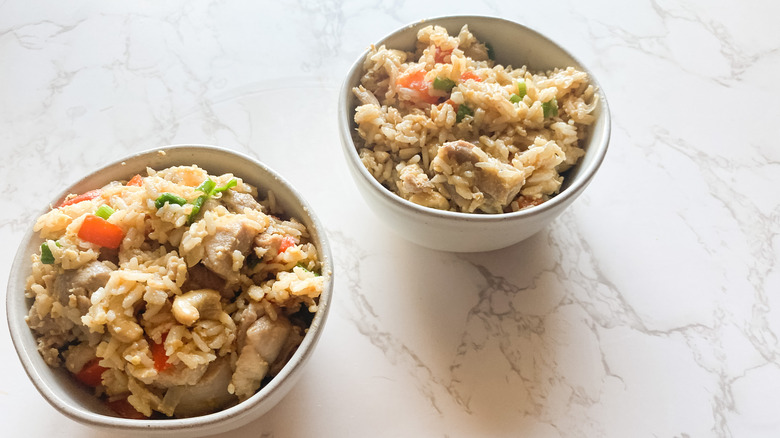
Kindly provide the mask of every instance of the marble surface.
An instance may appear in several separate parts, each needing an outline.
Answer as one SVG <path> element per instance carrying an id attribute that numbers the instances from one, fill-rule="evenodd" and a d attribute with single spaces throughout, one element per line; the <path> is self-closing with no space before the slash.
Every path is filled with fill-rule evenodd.
<path id="1" fill-rule="evenodd" d="M 181 143 L 216 144 L 255 156 L 286 176 L 311 202 L 333 244 L 337 270 L 332 314 L 318 349 L 299 384 L 275 409 L 226 437 L 332 436 L 337 437 L 392 436 L 657 437 L 776 437 L 780 432 L 780 217 L 779 81 L 780 39 L 775 22 L 780 3 L 767 1 L 644 0 L 579 2 L 399 1 L 26 2 L 0 1 L 0 171 L 5 208 L 0 209 L 0 282 L 5 285 L 13 254 L 35 213 L 55 194 L 93 168 L 149 147 Z M 398 238 L 369 211 L 352 184 L 340 152 L 336 123 L 336 93 L 349 66 L 369 44 L 404 24 L 440 14 L 495 15 L 521 22 L 546 34 L 577 55 L 599 77 L 614 113 L 611 149 L 593 184 L 556 223 L 523 243 L 491 253 L 455 254 L 427 250 Z M 67 419 L 49 406 L 26 379 L 3 322 L 0 326 L 0 417 L 4 436 L 107 436 Z"/>

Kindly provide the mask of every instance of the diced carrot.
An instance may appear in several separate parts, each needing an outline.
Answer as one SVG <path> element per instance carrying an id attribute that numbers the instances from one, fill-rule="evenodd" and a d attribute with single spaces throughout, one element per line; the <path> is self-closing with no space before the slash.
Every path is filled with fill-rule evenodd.
<path id="1" fill-rule="evenodd" d="M 95 189 L 73 197 L 67 198 L 61 203 L 59 207 L 63 207 L 74 204 L 84 201 L 89 200 L 96 198 L 101 195 L 101 189 Z"/>
<path id="2" fill-rule="evenodd" d="M 118 248 L 122 241 L 124 233 L 120 227 L 111 223 L 104 219 L 92 214 L 88 214 L 85 218 L 78 232 L 78 237 L 84 240 L 98 245 L 104 247 L 114 249 Z"/>
<path id="3" fill-rule="evenodd" d="M 428 91 L 430 83 L 425 80 L 426 72 L 423 70 L 419 70 L 400 76 L 396 81 L 397 86 L 410 89 L 416 91 L 419 98 L 425 102 L 432 104 L 436 104 L 438 101 L 438 97 L 429 95 Z"/>
<path id="4" fill-rule="evenodd" d="M 285 252 L 286 250 L 295 245 L 295 242 L 293 237 L 288 235 L 282 239 L 278 252 L 281 253 Z"/>
<path id="5" fill-rule="evenodd" d="M 112 401 L 106 401 L 107 406 L 123 418 L 132 419 L 148 419 L 145 415 L 135 409 L 129 402 L 126 398 Z"/>
<path id="6" fill-rule="evenodd" d="M 152 355 L 154 363 L 154 368 L 159 372 L 164 371 L 172 366 L 172 364 L 168 362 L 168 357 L 165 351 L 164 343 L 167 332 L 166 335 L 163 335 L 162 343 L 151 342 L 150 348 Z"/>
<path id="7" fill-rule="evenodd" d="M 130 179 L 126 185 L 127 186 L 141 186 L 143 181 L 143 177 L 139 174 L 137 174 L 132 178 Z"/>
<path id="8" fill-rule="evenodd" d="M 445 61 L 445 57 L 450 55 L 452 54 L 452 50 L 441 50 L 437 45 L 436 50 L 434 55 L 434 59 L 436 63 L 444 63 Z"/>
<path id="9" fill-rule="evenodd" d="M 403 75 L 398 78 L 396 82 L 399 86 L 412 89 L 419 90 L 425 89 L 427 91 L 428 86 L 425 80 L 426 72 L 423 70 L 418 70 L 413 72 Z"/>
<path id="10" fill-rule="evenodd" d="M 79 372 L 75 374 L 75 378 L 80 382 L 91 387 L 96 387 L 102 383 L 102 374 L 108 369 L 99 365 L 100 358 L 96 357 L 85 364 Z"/>
<path id="11" fill-rule="evenodd" d="M 483 81 L 482 80 L 477 74 L 472 71 L 466 71 L 461 74 L 461 81 L 465 81 L 469 79 L 479 82 Z"/>

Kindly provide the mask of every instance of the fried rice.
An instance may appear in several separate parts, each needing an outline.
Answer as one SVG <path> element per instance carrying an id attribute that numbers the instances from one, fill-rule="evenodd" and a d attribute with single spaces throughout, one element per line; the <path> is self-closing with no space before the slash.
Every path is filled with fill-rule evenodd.
<path id="1" fill-rule="evenodd" d="M 428 26 L 418 31 L 415 52 L 372 46 L 364 60 L 361 84 L 352 90 L 360 102 L 353 115 L 362 144 L 357 146 L 362 163 L 375 179 L 394 193 L 414 203 L 437 209 L 471 213 L 501 213 L 521 210 L 542 203 L 559 192 L 565 171 L 572 167 L 584 154 L 581 144 L 595 118 L 592 114 L 598 103 L 598 96 L 586 73 L 570 66 L 545 72 L 531 72 L 524 66 L 517 68 L 497 64 L 492 58 L 492 49 L 473 35 L 465 25 L 456 36 L 450 36 L 444 27 Z"/>
<path id="2" fill-rule="evenodd" d="M 284 366 L 301 342 L 315 312 L 324 286 L 318 252 L 305 226 L 294 218 L 285 217 L 269 191 L 267 199 L 258 200 L 258 189 L 229 174 L 213 176 L 195 165 L 148 171 L 128 181 L 115 181 L 97 190 L 69 198 L 37 219 L 34 229 L 44 239 L 40 253 L 32 254 L 32 270 L 25 293 L 33 302 L 26 319 L 37 340 L 38 349 L 48 366 L 66 368 L 77 380 L 89 386 L 118 413 L 131 418 L 182 417 L 206 414 L 249 398 Z"/>

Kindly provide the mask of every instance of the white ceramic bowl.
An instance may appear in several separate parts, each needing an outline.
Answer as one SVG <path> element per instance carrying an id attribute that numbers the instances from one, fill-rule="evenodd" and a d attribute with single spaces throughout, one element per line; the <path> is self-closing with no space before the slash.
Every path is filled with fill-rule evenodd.
<path id="1" fill-rule="evenodd" d="M 344 154 L 355 183 L 365 200 L 381 219 L 402 236 L 418 244 L 435 249 L 458 252 L 488 251 L 506 247 L 521 241 L 541 230 L 570 205 L 584 190 L 594 176 L 606 153 L 610 135 L 610 114 L 603 90 L 592 72 L 564 49 L 543 35 L 521 24 L 498 18 L 479 16 L 451 16 L 424 20 L 399 29 L 375 44 L 414 52 L 417 31 L 423 27 L 432 24 L 445 27 L 451 34 L 457 34 L 465 23 L 481 42 L 489 42 L 494 50 L 497 63 L 518 67 L 525 65 L 532 71 L 544 71 L 559 67 L 573 66 L 588 73 L 600 96 L 598 108 L 593 112 L 597 120 L 590 128 L 588 137 L 582 145 L 586 152 L 577 165 L 564 174 L 564 182 L 560 193 L 545 203 L 519 212 L 489 215 L 442 211 L 417 205 L 398 196 L 379 184 L 361 163 L 355 145 L 364 142 L 357 133 L 354 118 L 355 109 L 359 102 L 352 92 L 352 88 L 359 85 L 366 52 L 359 57 L 351 68 L 340 91 L 338 112 L 340 133 Z"/>
<path id="2" fill-rule="evenodd" d="M 24 368 L 35 387 L 52 406 L 75 421 L 120 434 L 150 436 L 200 436 L 223 432 L 240 426 L 260 417 L 283 398 L 295 383 L 313 351 L 323 329 L 331 302 L 333 268 L 330 248 L 326 239 L 325 231 L 306 202 L 294 188 L 271 169 L 251 158 L 231 151 L 211 146 L 170 146 L 137 154 L 108 165 L 69 187 L 51 201 L 50 205 L 57 205 L 68 193 L 80 193 L 100 187 L 114 180 L 128 179 L 138 173 L 144 173 L 147 166 L 160 169 L 175 165 L 197 165 L 212 174 L 232 173 L 258 188 L 261 194 L 272 190 L 285 213 L 302 221 L 307 227 L 320 254 L 325 285 L 319 304 L 319 308 L 301 345 L 279 374 L 251 398 L 237 405 L 215 413 L 198 417 L 179 419 L 137 420 L 118 418 L 84 387 L 76 383 L 66 370 L 50 368 L 38 353 L 35 340 L 24 319 L 31 303 L 24 298 L 25 282 L 31 268 L 30 255 L 36 252 L 42 241 L 33 233 L 31 224 L 17 252 L 11 270 L 7 291 L 7 316 L 13 343 Z M 41 210 L 41 215 L 50 209 L 48 202 Z"/>

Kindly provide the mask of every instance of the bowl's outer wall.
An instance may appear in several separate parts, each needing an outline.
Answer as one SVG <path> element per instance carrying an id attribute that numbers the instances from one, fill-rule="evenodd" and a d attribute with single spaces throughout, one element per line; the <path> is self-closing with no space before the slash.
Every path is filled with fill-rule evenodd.
<path id="1" fill-rule="evenodd" d="M 518 67 L 526 64 L 531 72 L 571 66 L 588 72 L 592 83 L 598 88 L 599 104 L 594 113 L 597 120 L 590 128 L 586 140 L 586 154 L 577 165 L 566 173 L 561 193 L 540 206 L 522 212 L 501 215 L 453 214 L 434 212 L 404 200 L 380 185 L 361 164 L 354 145 L 364 143 L 356 131 L 357 127 L 353 119 L 354 109 L 359 103 L 351 90 L 360 83 L 365 53 L 355 62 L 340 91 L 339 119 L 343 150 L 353 177 L 363 197 L 387 225 L 411 241 L 434 249 L 459 252 L 487 251 L 502 248 L 523 240 L 539 231 L 560 214 L 582 193 L 603 161 L 610 138 L 610 113 L 602 87 L 591 72 L 569 53 L 554 42 L 528 27 L 507 20 L 478 16 L 459 16 L 428 19 L 409 25 L 391 34 L 374 45 L 414 51 L 417 31 L 425 26 L 433 24 L 443 26 L 452 34 L 457 34 L 465 23 L 480 41 L 491 43 L 498 63 Z"/>
<path id="2" fill-rule="evenodd" d="M 187 436 L 211 434 L 237 427 L 260 416 L 276 404 L 293 386 L 299 375 L 296 371 L 305 364 L 318 340 L 329 309 L 332 285 L 332 258 L 324 230 L 305 201 L 297 202 L 300 196 L 290 184 L 266 166 L 247 157 L 228 150 L 210 146 L 192 145 L 175 145 L 140 153 L 111 164 L 70 186 L 55 199 L 52 205 L 56 205 L 70 193 L 81 193 L 104 185 L 113 180 L 127 180 L 137 173 L 145 174 L 147 166 L 159 170 L 170 166 L 195 164 L 213 174 L 232 173 L 257 188 L 262 198 L 270 187 L 286 214 L 302 221 L 310 231 L 320 253 L 326 284 L 318 312 L 302 345 L 280 374 L 250 399 L 233 408 L 210 415 L 188 419 L 138 421 L 115 418 L 105 405 L 82 386 L 76 383 L 63 368 L 54 369 L 48 366 L 37 351 L 35 339 L 24 320 L 30 304 L 24 297 L 26 279 L 30 272 L 30 256 L 37 251 L 42 241 L 34 235 L 31 223 L 13 261 L 6 294 L 8 323 L 13 342 L 24 368 L 33 383 L 50 404 L 67 416 L 79 422 L 114 431 L 156 433 L 173 436 L 178 433 Z M 38 214 L 46 213 L 52 207 L 47 205 Z"/>

